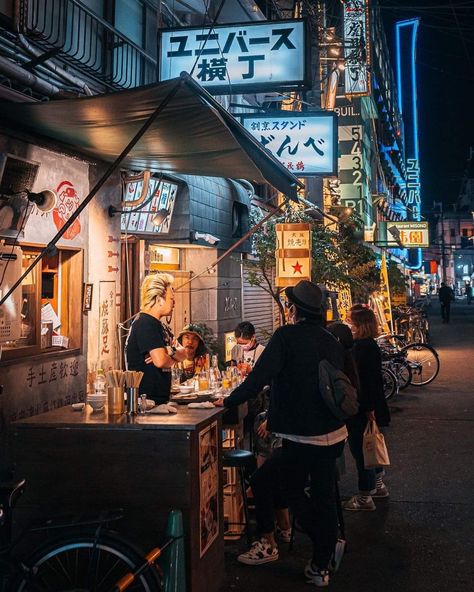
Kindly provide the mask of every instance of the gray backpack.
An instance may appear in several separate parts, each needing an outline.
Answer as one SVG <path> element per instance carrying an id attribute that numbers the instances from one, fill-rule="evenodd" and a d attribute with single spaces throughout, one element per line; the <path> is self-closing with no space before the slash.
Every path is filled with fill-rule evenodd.
<path id="1" fill-rule="evenodd" d="M 324 359 L 319 362 L 319 388 L 323 400 L 333 415 L 339 420 L 344 421 L 358 412 L 359 408 L 359 404 L 357 398 L 357 391 L 346 374 L 336 368 L 327 360 Z"/>

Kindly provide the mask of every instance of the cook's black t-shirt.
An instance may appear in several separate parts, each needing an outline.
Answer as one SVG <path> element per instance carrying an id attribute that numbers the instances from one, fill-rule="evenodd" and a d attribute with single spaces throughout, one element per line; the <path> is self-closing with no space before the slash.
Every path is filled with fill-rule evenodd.
<path id="1" fill-rule="evenodd" d="M 133 323 L 131 329 L 126 345 L 126 355 L 128 370 L 143 371 L 144 375 L 140 384 L 139 390 L 140 394 L 146 394 L 148 398 L 152 399 L 158 404 L 169 401 L 171 383 L 171 372 L 167 369 L 162 369 L 158 368 L 152 363 L 146 365 L 145 360 L 151 350 L 158 348 L 165 348 L 170 345 L 167 341 L 167 337 L 160 321 L 154 317 L 146 313 L 141 312 L 137 318 Z"/>

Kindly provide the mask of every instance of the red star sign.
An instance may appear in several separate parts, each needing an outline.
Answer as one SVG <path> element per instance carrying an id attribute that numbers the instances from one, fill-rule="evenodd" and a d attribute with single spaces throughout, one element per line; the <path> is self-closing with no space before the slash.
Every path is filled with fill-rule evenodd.
<path id="1" fill-rule="evenodd" d="M 298 271 L 301 275 L 302 273 L 302 265 L 297 261 L 295 265 L 292 265 L 292 266 L 294 270 L 294 274 L 296 274 Z"/>

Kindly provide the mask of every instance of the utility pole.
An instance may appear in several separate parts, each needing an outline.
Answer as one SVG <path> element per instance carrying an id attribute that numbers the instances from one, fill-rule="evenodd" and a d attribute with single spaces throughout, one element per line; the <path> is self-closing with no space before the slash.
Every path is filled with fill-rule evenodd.
<path id="1" fill-rule="evenodd" d="M 443 207 L 442 202 L 440 202 L 440 217 L 442 237 L 441 239 L 442 255 L 442 279 L 446 284 L 446 268 L 445 245 L 444 224 L 444 220 Z"/>

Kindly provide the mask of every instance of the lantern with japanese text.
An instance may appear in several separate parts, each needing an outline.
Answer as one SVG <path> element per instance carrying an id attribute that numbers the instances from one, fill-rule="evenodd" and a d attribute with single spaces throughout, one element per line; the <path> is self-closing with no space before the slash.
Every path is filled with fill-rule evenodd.
<path id="1" fill-rule="evenodd" d="M 277 246 L 275 255 L 276 259 L 276 272 L 275 285 L 279 287 L 295 286 L 300 280 L 311 280 L 311 225 L 307 223 L 286 223 L 284 224 L 276 224 Z"/>

